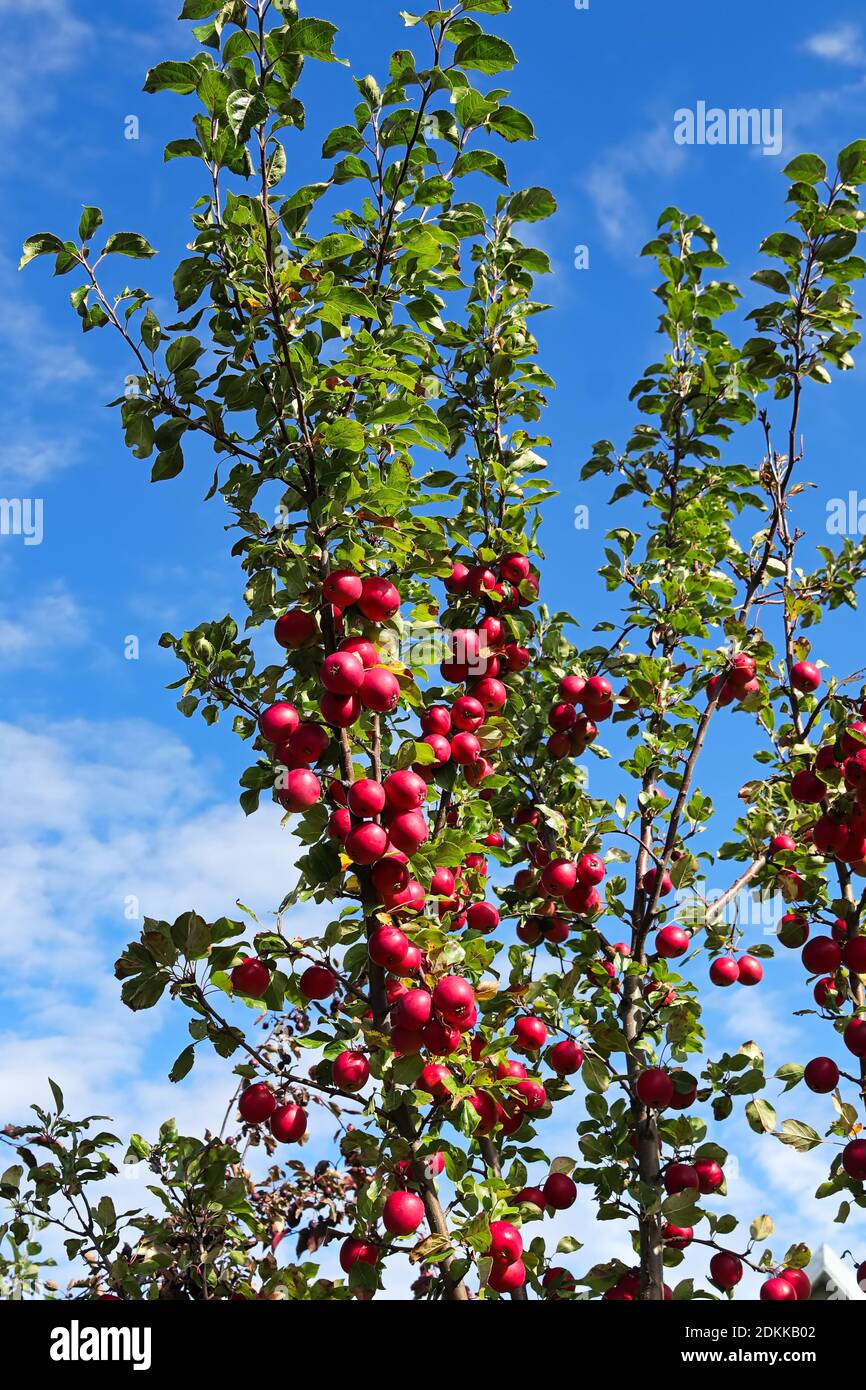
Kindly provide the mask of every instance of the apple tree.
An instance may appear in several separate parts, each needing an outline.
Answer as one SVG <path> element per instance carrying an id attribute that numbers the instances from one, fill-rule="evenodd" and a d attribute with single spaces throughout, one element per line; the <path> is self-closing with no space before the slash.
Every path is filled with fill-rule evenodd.
<path id="1" fill-rule="evenodd" d="M 622 448 L 599 440 L 583 476 L 610 475 L 639 530 L 616 526 L 599 557 L 612 608 L 581 647 L 574 619 L 544 603 L 539 525 L 549 498 L 542 415 L 552 382 L 538 363 L 536 282 L 551 266 L 524 238 L 556 205 L 546 188 L 512 189 L 502 152 L 534 131 L 500 84 L 517 59 L 507 40 L 483 26 L 509 13 L 509 0 L 475 0 L 404 17 L 414 46 L 394 52 L 385 76 L 355 78 L 355 109 L 325 140 L 321 181 L 292 189 L 288 176 L 307 64 L 334 61 L 335 27 L 285 0 L 185 0 L 198 51 L 152 69 L 145 90 L 181 94 L 194 106 L 191 131 L 169 143 L 165 157 L 197 160 L 201 177 L 190 246 L 172 277 L 178 318 L 161 323 L 147 289 L 125 283 L 129 263 L 155 254 L 139 233 L 102 234 L 102 211 L 86 206 L 75 239 L 42 232 L 26 242 L 24 261 L 52 254 L 84 331 L 111 327 L 132 356 L 135 387 L 117 402 L 128 447 L 160 483 L 196 468 L 225 508 L 243 583 L 238 612 L 161 638 L 178 660 L 180 713 L 231 726 L 250 752 L 239 799 L 246 815 L 283 816 L 297 871 L 266 923 L 238 903 L 210 923 L 192 908 L 173 923 L 147 918 L 115 966 L 125 1003 L 136 1012 L 166 1000 L 187 1011 L 189 1039 L 170 1074 L 180 1084 L 204 1049 L 225 1058 L 237 1089 L 219 1135 L 134 1137 L 127 1158 L 151 1168 L 157 1215 L 86 1194 L 118 1171 L 119 1141 L 98 1120 L 69 1118 L 59 1091 L 32 1124 L 7 1127 L 5 1276 L 39 1282 L 41 1229 L 60 1225 L 70 1258 L 82 1257 L 81 1297 L 368 1299 L 408 1253 L 417 1298 L 693 1298 L 695 1281 L 676 1277 L 687 1248 L 706 1247 L 704 1297 L 728 1296 L 748 1265 L 766 1274 L 766 1298 L 808 1297 L 805 1245 L 774 1255 L 768 1215 L 742 1235 L 726 1205 L 722 1124 L 740 1108 L 753 1129 L 801 1149 L 823 1142 L 807 1125 L 775 1116 L 757 1043 L 717 1057 L 708 1052 L 700 1007 L 708 970 L 713 987 L 758 987 L 773 947 L 747 941 L 728 909 L 745 887 L 791 901 L 778 940 L 799 947 L 821 921 L 833 934 L 809 939 L 806 969 L 820 976 L 818 1008 L 859 1059 L 866 1056 L 861 906 L 852 883 L 866 868 L 866 734 L 859 677 L 825 682 L 807 636 L 827 611 L 854 602 L 866 548 L 847 540 L 811 574 L 796 565 L 801 420 L 806 394 L 852 364 L 866 144 L 844 150 L 832 175 L 813 154 L 787 167 L 792 229 L 767 238 L 755 282 L 774 297 L 751 314 L 756 334 L 735 345 L 720 324 L 740 303 L 711 229 L 671 207 L 644 253 L 658 265 L 659 355 L 631 392 L 639 416 Z M 704 746 L 731 717 L 750 728 L 758 767 L 732 840 L 721 844 L 700 766 Z M 863 1205 L 866 1148 L 834 1062 L 806 1069 L 806 1084 L 837 1095 L 830 1140 L 847 1141 L 826 1186 Z M 586 1211 L 626 1229 L 635 1257 L 567 1270 L 557 1259 L 580 1251 Z M 312 1116 L 334 1133 L 331 1157 L 307 1164 L 302 1146 Z M 322 1279 L 312 1255 L 337 1241 L 343 1279 Z M 546 1235 L 552 1214 L 582 1212 L 558 1245 Z M 304 936 L 293 925 L 302 904 L 321 925 Z M 600 734 L 606 725 L 620 752 L 615 772 Z M 295 1263 L 276 1258 L 289 1235 Z"/>

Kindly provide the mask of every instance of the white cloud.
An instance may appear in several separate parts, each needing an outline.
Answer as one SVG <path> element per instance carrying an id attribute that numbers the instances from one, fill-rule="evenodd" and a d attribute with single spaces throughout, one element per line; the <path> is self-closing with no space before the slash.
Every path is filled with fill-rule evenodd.
<path id="1" fill-rule="evenodd" d="M 52 105 L 52 80 L 75 67 L 82 59 L 92 33 L 90 26 L 76 16 L 67 0 L 29 0 L 23 5 L 17 0 L 0 0 L 0 14 L 3 18 L 4 39 L 11 50 L 38 54 L 39 80 L 35 82 L 32 67 L 25 62 L 7 64 L 0 93 L 0 132 L 11 133 L 19 130 L 33 120 L 35 115 Z"/>
<path id="2" fill-rule="evenodd" d="M 860 26 L 852 22 L 845 22 L 825 31 L 810 36 L 803 45 L 806 52 L 827 61 L 849 66 L 859 67 L 866 63 L 866 51 L 863 44 Z"/>
<path id="3" fill-rule="evenodd" d="M 593 205 L 605 237 L 614 248 L 628 247 L 636 251 L 643 239 L 639 229 L 645 218 L 635 187 L 639 180 L 648 177 L 653 181 L 653 198 L 658 203 L 657 179 L 669 177 L 683 164 L 684 152 L 673 140 L 673 124 L 658 124 L 629 140 L 602 151 L 583 181 L 583 185 Z"/>
<path id="4" fill-rule="evenodd" d="M 12 603 L 8 598 L 0 604 L 0 661 L 5 672 L 27 668 L 49 669 L 72 650 L 82 646 L 89 640 L 89 624 L 77 601 L 63 584 L 59 583 L 35 594 L 25 602 Z M 0 544 L 11 545 L 15 541 L 4 537 Z"/>

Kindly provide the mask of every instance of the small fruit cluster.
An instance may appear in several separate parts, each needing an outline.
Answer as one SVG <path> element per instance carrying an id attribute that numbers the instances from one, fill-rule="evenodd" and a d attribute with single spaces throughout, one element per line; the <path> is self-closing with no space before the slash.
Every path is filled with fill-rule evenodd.
<path id="1" fill-rule="evenodd" d="M 582 754 L 598 735 L 598 725 L 611 717 L 614 711 L 613 691 L 610 682 L 599 674 L 588 678 L 577 674 L 569 674 L 561 680 L 558 691 L 559 699 L 550 710 L 548 721 L 553 732 L 548 740 L 547 746 L 550 756 L 557 761 Z"/>
<path id="2" fill-rule="evenodd" d="M 763 1301 L 806 1301 L 811 1298 L 812 1285 L 804 1270 L 783 1268 L 763 1283 L 759 1298 Z M 738 1256 L 728 1251 L 719 1251 L 710 1261 L 710 1276 L 713 1283 L 722 1291 L 729 1292 L 741 1282 L 744 1272 L 743 1260 Z"/>

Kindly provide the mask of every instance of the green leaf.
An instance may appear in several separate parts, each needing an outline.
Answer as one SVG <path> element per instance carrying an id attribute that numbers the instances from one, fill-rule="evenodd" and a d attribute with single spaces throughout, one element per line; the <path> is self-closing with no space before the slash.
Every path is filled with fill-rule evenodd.
<path id="1" fill-rule="evenodd" d="M 360 453 L 364 450 L 365 438 L 363 426 L 356 420 L 342 419 L 324 425 L 321 432 L 328 446 L 334 449 L 345 449 L 355 453 Z"/>
<path id="2" fill-rule="evenodd" d="M 337 32 L 336 26 L 330 22 L 314 18 L 306 18 L 298 21 L 291 27 L 284 41 L 284 52 L 313 57 L 321 61 L 338 61 L 332 51 L 333 40 Z"/>
<path id="3" fill-rule="evenodd" d="M 241 90 L 231 94 L 226 103 L 226 112 L 229 124 L 237 140 L 241 143 L 245 143 L 253 129 L 267 120 L 269 109 L 267 101 L 261 93 L 251 93 Z"/>
<path id="4" fill-rule="evenodd" d="M 136 233 L 122 232 L 114 234 L 108 238 L 102 254 L 121 254 L 136 259 L 147 259 L 157 254 L 144 237 Z"/>
<path id="5" fill-rule="evenodd" d="M 750 1232 L 752 1239 L 758 1242 L 762 1242 L 768 1239 L 773 1235 L 775 1228 L 775 1224 L 772 1218 L 767 1215 L 763 1215 L 758 1217 L 751 1223 Z"/>
<path id="6" fill-rule="evenodd" d="M 825 179 L 827 174 L 827 168 L 825 163 L 817 154 L 803 153 L 794 158 L 783 170 L 783 175 L 793 181 L 815 184 Z"/>
<path id="7" fill-rule="evenodd" d="M 184 464 L 182 451 L 179 445 L 174 446 L 158 455 L 151 473 L 151 481 L 154 482 L 172 479 L 182 471 Z"/>
<path id="8" fill-rule="evenodd" d="M 195 1045 L 190 1043 L 180 1054 L 175 1061 L 169 1074 L 169 1080 L 174 1083 L 180 1082 L 192 1069 L 195 1059 Z"/>
<path id="9" fill-rule="evenodd" d="M 456 66 L 490 75 L 513 69 L 518 61 L 512 48 L 505 40 L 493 35 L 479 33 L 468 37 L 458 44 L 454 54 L 454 61 Z"/>
<path id="10" fill-rule="evenodd" d="M 64 1099 L 62 1091 L 58 1085 L 50 1078 L 48 1078 L 48 1083 L 52 1093 L 58 1113 L 62 1112 L 64 1105 Z"/>
<path id="11" fill-rule="evenodd" d="M 515 194 L 510 203 L 509 210 L 511 216 L 514 221 L 525 221 L 532 222 L 549 217 L 556 211 L 557 204 L 553 194 L 547 189 L 540 187 L 532 187 L 522 192 Z"/>
<path id="12" fill-rule="evenodd" d="M 813 1129 L 802 1121 L 790 1119 L 782 1122 L 779 1138 L 785 1144 L 793 1148 L 798 1152 L 808 1152 L 822 1143 L 821 1136 Z"/>
<path id="13" fill-rule="evenodd" d="M 752 1130 L 758 1133 L 772 1133 L 776 1127 L 777 1116 L 774 1107 L 767 1101 L 761 1098 L 757 1098 L 748 1103 L 745 1111 L 747 1120 Z"/>
<path id="14" fill-rule="evenodd" d="M 27 238 L 23 246 L 23 254 L 18 268 L 21 269 L 37 257 L 48 254 L 56 254 L 63 251 L 63 242 L 55 235 L 48 233 L 39 233 Z"/>
<path id="15" fill-rule="evenodd" d="M 198 339 L 193 336 L 182 336 L 171 343 L 166 352 L 166 364 L 170 372 L 174 374 L 193 365 L 202 354 L 204 350 Z"/>
<path id="16" fill-rule="evenodd" d="M 199 80 L 199 72 L 191 63 L 175 61 L 166 61 L 156 66 L 147 73 L 144 88 L 145 92 L 152 93 L 168 90 L 182 94 L 190 94 L 195 91 Z"/>
<path id="17" fill-rule="evenodd" d="M 90 240 L 94 233 L 103 224 L 103 215 L 100 209 L 94 206 L 85 206 L 82 213 L 79 224 L 79 236 L 82 243 Z"/>
<path id="18" fill-rule="evenodd" d="M 164 162 L 168 162 L 174 158 L 191 156 L 192 157 L 201 157 L 203 152 L 197 141 L 191 138 L 172 140 L 165 146 L 164 155 Z"/>

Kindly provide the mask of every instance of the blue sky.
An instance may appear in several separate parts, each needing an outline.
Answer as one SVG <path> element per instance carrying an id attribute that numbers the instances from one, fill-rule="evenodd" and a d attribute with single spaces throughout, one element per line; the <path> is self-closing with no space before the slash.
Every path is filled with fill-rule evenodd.
<path id="1" fill-rule="evenodd" d="M 176 482 L 150 487 L 146 466 L 128 456 L 107 401 L 121 394 L 128 365 L 119 344 L 105 333 L 82 339 L 65 297 L 72 281 L 52 282 L 44 263 L 20 276 L 15 272 L 22 239 L 38 229 L 72 235 L 82 202 L 102 205 L 109 230 L 139 230 L 162 252 L 139 276 L 168 313 L 171 270 L 188 240 L 188 209 L 197 193 L 193 161 L 161 162 L 164 143 L 187 132 L 190 103 L 140 91 L 147 67 L 190 50 L 172 3 L 117 0 L 0 0 L 0 25 L 18 59 L 0 94 L 0 361 L 6 386 L 0 406 L 0 492 L 43 501 L 44 543 L 0 536 L 0 740 L 6 808 L 0 827 L 0 926 L 7 962 L 0 988 L 0 1117 L 18 1116 L 51 1072 L 75 1106 L 111 1110 L 121 1128 L 147 1128 L 174 1112 L 191 1126 L 220 1121 L 230 1083 L 223 1064 L 201 1063 L 180 1092 L 163 1080 L 184 1028 L 166 1010 L 133 1019 L 117 1002 L 111 963 L 136 929 L 124 913 L 169 916 L 193 905 L 207 915 L 230 911 L 237 897 L 267 914 L 292 880 L 292 842 L 268 809 L 246 822 L 235 804 L 243 751 L 227 730 L 183 722 L 164 686 L 176 673 L 156 639 L 240 606 L 219 504 L 200 504 L 210 478 L 204 454 Z M 758 241 L 784 223 L 782 165 L 802 148 L 829 155 L 866 132 L 866 30 L 853 3 L 810 7 L 731 0 L 724 15 L 693 6 L 686 25 L 643 0 L 593 0 L 581 11 L 568 0 L 515 0 L 514 14 L 500 26 L 522 58 L 511 84 L 515 103 L 534 118 L 539 140 L 507 151 L 514 184 L 545 183 L 555 191 L 561 211 L 535 238 L 552 256 L 555 272 L 542 291 L 554 307 L 539 329 L 544 364 L 560 384 L 549 411 L 551 476 L 559 491 L 544 528 L 546 598 L 591 625 L 610 611 L 594 569 L 608 525 L 640 525 L 640 516 L 606 508 L 607 483 L 580 484 L 579 470 L 596 438 L 624 440 L 633 418 L 626 394 L 645 363 L 657 355 L 652 269 L 637 257 L 662 207 L 674 202 L 711 223 L 749 304 Z M 321 138 L 355 103 L 351 73 L 382 72 L 389 52 L 406 41 L 396 4 L 329 0 L 315 10 L 342 28 L 336 47 L 352 67 L 317 67 L 306 75 L 309 134 L 290 145 L 290 176 L 297 184 L 318 176 Z M 740 1161 L 732 1202 L 746 1218 L 771 1205 L 787 1237 L 847 1246 L 857 1239 L 808 1201 L 825 1166 L 731 1124 L 726 1139 Z M 806 475 L 816 482 L 797 515 L 811 545 L 824 542 L 827 503 L 862 486 L 863 368 L 827 392 L 814 388 L 805 410 Z M 716 1049 L 756 1037 L 767 1045 L 770 1066 L 829 1049 L 826 1029 L 798 1041 L 789 1013 L 803 1001 L 799 960 L 772 965 L 763 989 L 716 996 L 709 1013 Z M 697 104 L 782 109 L 784 145 L 778 158 L 747 147 L 683 147 L 673 143 L 674 111 Z M 710 739 L 705 780 L 726 809 L 752 769 L 744 719 Z M 818 653 L 832 665 L 862 665 L 851 653 L 865 629 L 862 614 L 845 613 L 829 623 Z M 592 1256 L 626 1252 L 622 1239 L 577 1217 L 569 1222 Z M 823 1127 L 829 1107 L 799 1094 L 789 1110 Z M 761 446 L 755 433 L 736 440 L 733 455 L 754 464 Z M 574 507 L 590 507 L 589 530 L 574 530 Z M 613 780 L 592 766 L 593 790 L 611 791 Z M 574 269 L 575 247 L 589 247 L 589 269 Z M 139 639 L 139 660 L 124 657 L 129 636 Z M 139 119 L 139 139 L 126 139 L 129 116 Z M 571 1119 L 561 1127 L 561 1152 L 568 1152 Z"/>

